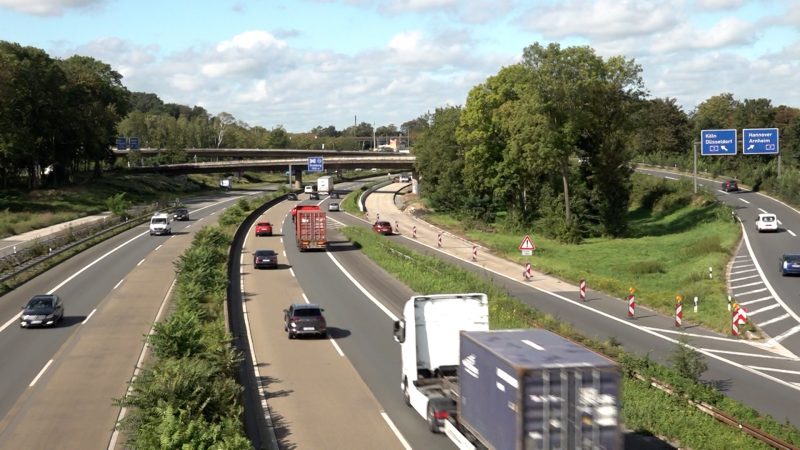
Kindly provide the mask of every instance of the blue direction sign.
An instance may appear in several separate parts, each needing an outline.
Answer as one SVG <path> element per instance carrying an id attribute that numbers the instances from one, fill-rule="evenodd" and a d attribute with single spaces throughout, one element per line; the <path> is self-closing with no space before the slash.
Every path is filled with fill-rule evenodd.
<path id="1" fill-rule="evenodd" d="M 324 171 L 324 161 L 322 155 L 317 157 L 308 157 L 308 166 L 307 170 L 310 172 L 320 172 Z"/>
<path id="2" fill-rule="evenodd" d="M 139 138 L 137 137 L 130 137 L 129 140 L 129 145 L 131 150 L 138 150 L 140 149 L 139 144 Z"/>
<path id="3" fill-rule="evenodd" d="M 701 130 L 701 155 L 736 155 L 737 151 L 737 129 L 726 129 L 722 130 Z"/>
<path id="4" fill-rule="evenodd" d="M 777 128 L 764 128 L 762 129 L 743 129 L 743 136 L 742 140 L 743 148 L 743 154 L 779 154 L 779 132 Z"/>
<path id="5" fill-rule="evenodd" d="M 118 150 L 123 150 L 127 149 L 127 138 L 123 137 L 118 137 L 116 140 L 116 145 Z"/>

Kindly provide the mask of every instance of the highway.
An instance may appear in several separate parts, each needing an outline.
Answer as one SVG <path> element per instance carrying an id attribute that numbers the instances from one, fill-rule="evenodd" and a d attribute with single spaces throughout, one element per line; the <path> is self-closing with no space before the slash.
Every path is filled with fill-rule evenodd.
<path id="1" fill-rule="evenodd" d="M 192 233 L 207 223 L 214 223 L 217 214 L 245 193 L 230 192 L 216 197 L 197 199 L 190 203 L 191 221 L 173 223 L 173 236 L 149 236 L 146 223 L 95 246 L 48 271 L 0 299 L 0 433 L 0 448 L 52 448 L 56 441 L 59 448 L 105 448 L 109 443 L 120 409 L 112 404 L 113 399 L 122 397 L 142 351 L 143 337 L 149 330 L 171 288 L 174 278 L 173 262 L 191 242 Z M 65 303 L 65 321 L 53 329 L 20 329 L 16 321 L 21 307 L 33 294 L 57 293 Z"/>
<path id="2" fill-rule="evenodd" d="M 690 325 L 676 330 L 673 319 L 650 310 L 637 304 L 637 316 L 633 320 L 626 318 L 626 302 L 590 290 L 585 303 L 578 300 L 578 287 L 536 273 L 532 282 L 523 282 L 521 275 L 521 266 L 491 256 L 480 248 L 477 262 L 471 261 L 472 244 L 445 233 L 443 249 L 436 247 L 436 231 L 426 224 L 398 211 L 393 201 L 394 193 L 403 186 L 396 184 L 385 187 L 368 198 L 367 208 L 372 218 L 379 213 L 382 220 L 399 221 L 402 234 L 391 237 L 396 242 L 426 253 L 440 257 L 490 279 L 507 290 L 514 297 L 544 312 L 557 316 L 585 334 L 600 339 L 615 338 L 628 351 L 641 355 L 648 355 L 656 361 L 667 362 L 674 350 L 678 338 L 682 335 L 688 338 L 690 344 L 705 355 L 710 368 L 703 377 L 727 395 L 774 417 L 781 421 L 785 419 L 800 427 L 800 418 L 795 411 L 800 397 L 800 360 L 785 347 L 769 342 L 754 342 L 733 338 Z M 409 231 L 416 224 L 418 232 L 417 239 L 410 238 Z M 737 256 L 737 262 L 748 252 L 744 245 Z M 752 203 L 757 204 L 761 196 L 753 195 Z M 795 278 L 785 278 L 785 282 L 800 281 Z M 786 227 L 793 219 L 787 215 Z M 777 237 L 764 235 L 758 238 Z"/>

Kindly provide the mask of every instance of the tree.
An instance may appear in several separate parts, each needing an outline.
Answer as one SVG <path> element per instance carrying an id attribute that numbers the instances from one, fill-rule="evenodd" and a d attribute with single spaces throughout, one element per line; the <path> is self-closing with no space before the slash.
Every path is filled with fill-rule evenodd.
<path id="1" fill-rule="evenodd" d="M 688 116 L 677 103 L 676 98 L 667 98 L 661 99 L 657 98 L 650 100 L 644 101 L 634 118 L 634 122 L 638 125 L 636 130 L 631 139 L 633 152 L 642 155 L 656 154 L 661 155 L 686 155 L 691 146 L 692 139 L 691 132 L 691 125 Z"/>
<path id="2" fill-rule="evenodd" d="M 459 211 L 462 205 L 461 186 L 463 186 L 463 174 L 464 156 L 463 147 L 459 145 L 455 138 L 461 112 L 461 108 L 457 107 L 438 108 L 432 116 L 430 127 L 418 140 L 415 149 L 416 156 L 415 169 L 423 181 L 420 186 L 423 190 L 422 194 L 430 199 L 432 207 L 445 211 Z"/>
<path id="3" fill-rule="evenodd" d="M 577 156 L 588 159 L 592 174 L 596 175 L 594 193 L 603 202 L 600 206 L 604 220 L 610 220 L 614 214 L 623 215 L 626 211 L 620 209 L 627 195 L 626 181 L 630 176 L 624 152 L 625 135 L 629 127 L 629 117 L 634 101 L 644 95 L 641 68 L 632 61 L 618 56 L 605 61 L 589 47 L 571 47 L 564 49 L 554 43 L 544 47 L 536 43 L 524 50 L 521 64 L 532 73 L 531 82 L 526 91 L 535 116 L 537 141 L 534 148 L 541 163 L 556 168 L 561 178 L 565 212 L 565 225 L 569 229 L 576 227 L 571 214 L 570 181 L 570 158 Z M 606 223 L 607 232 L 619 233 L 619 223 Z M 608 171 L 613 171 L 618 175 L 610 177 Z"/>
<path id="4" fill-rule="evenodd" d="M 235 119 L 231 114 L 224 112 L 220 112 L 212 121 L 212 128 L 215 132 L 216 136 L 215 141 L 215 147 L 220 148 L 226 133 L 228 127 L 237 121 Z"/>

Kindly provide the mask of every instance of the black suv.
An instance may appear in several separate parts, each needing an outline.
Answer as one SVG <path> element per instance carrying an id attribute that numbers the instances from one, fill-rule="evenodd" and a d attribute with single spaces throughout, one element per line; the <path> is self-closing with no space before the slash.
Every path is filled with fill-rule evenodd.
<path id="1" fill-rule="evenodd" d="M 293 193 L 288 193 L 286 197 L 287 200 L 297 201 L 298 199 L 298 198 L 297 194 Z"/>
<path id="2" fill-rule="evenodd" d="M 189 211 L 186 207 L 180 207 L 175 210 L 175 211 L 173 215 L 174 220 L 185 221 L 185 220 L 189 220 Z"/>
<path id="3" fill-rule="evenodd" d="M 26 305 L 22 307 L 23 310 L 20 316 L 20 327 L 27 328 L 37 326 L 53 326 L 64 319 L 64 308 L 61 299 L 56 295 L 36 295 L 31 298 Z"/>
<path id="4" fill-rule="evenodd" d="M 283 310 L 285 329 L 290 340 L 300 335 L 314 335 L 324 339 L 327 335 L 327 328 L 326 321 L 322 313 L 324 310 L 319 305 L 313 304 L 291 304 L 288 309 Z"/>

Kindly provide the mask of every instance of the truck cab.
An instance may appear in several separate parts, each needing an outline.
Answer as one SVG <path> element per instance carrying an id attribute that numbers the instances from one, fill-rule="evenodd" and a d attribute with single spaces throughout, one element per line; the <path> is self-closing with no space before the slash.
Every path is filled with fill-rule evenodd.
<path id="1" fill-rule="evenodd" d="M 431 410 L 440 410 L 442 403 L 454 403 L 448 393 L 448 380 L 454 384 L 459 363 L 460 331 L 489 331 L 488 298 L 486 294 L 475 293 L 466 294 L 442 294 L 412 297 L 404 306 L 402 318 L 394 323 L 394 338 L 401 346 L 402 372 L 401 387 L 406 403 L 412 407 L 423 417 L 428 418 L 433 431 L 437 431 L 428 416 Z M 429 401 L 440 405 L 433 409 Z"/>

